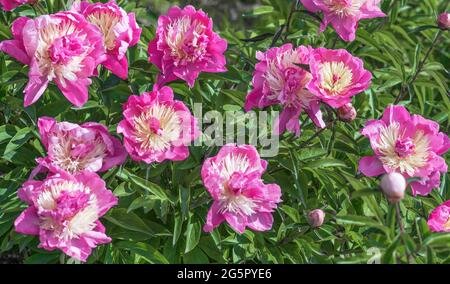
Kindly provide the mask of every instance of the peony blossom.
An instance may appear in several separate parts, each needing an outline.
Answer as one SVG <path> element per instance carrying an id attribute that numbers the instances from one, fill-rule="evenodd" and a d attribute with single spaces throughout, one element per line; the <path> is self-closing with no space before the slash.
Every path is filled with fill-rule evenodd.
<path id="1" fill-rule="evenodd" d="M 27 4 L 32 4 L 36 2 L 38 0 L 0 0 L 0 5 L 1 5 L 3 10 L 6 11 L 10 11 L 19 6 Z"/>
<path id="2" fill-rule="evenodd" d="M 438 24 L 439 28 L 443 29 L 444 30 L 450 29 L 450 13 L 444 12 L 438 16 Z"/>
<path id="3" fill-rule="evenodd" d="M 429 226 L 431 231 L 436 232 L 450 232 L 450 200 L 448 200 L 434 209 L 431 213 L 427 222 Z"/>
<path id="4" fill-rule="evenodd" d="M 370 86 L 372 74 L 363 68 L 363 61 L 356 57 L 354 57 L 345 50 L 341 49 L 337 50 L 332 50 L 324 48 L 316 48 L 311 55 L 310 66 L 312 79 L 307 85 L 308 90 L 332 107 L 337 108 L 341 107 L 351 102 L 351 97 L 366 90 Z"/>
<path id="5" fill-rule="evenodd" d="M 137 25 L 134 12 L 127 14 L 124 9 L 120 8 L 113 0 L 107 3 L 96 2 L 92 4 L 85 1 L 81 2 L 75 2 L 72 7 L 72 10 L 79 12 L 91 23 L 98 27 L 101 31 L 103 35 L 104 45 L 106 52 L 106 60 L 102 64 L 115 75 L 125 80 L 128 76 L 128 62 L 126 52 L 128 48 L 137 44 L 139 40 L 142 29 Z"/>
<path id="6" fill-rule="evenodd" d="M 102 216 L 112 207 L 116 205 L 118 201 L 111 191 L 105 188 L 105 182 L 95 173 L 84 172 L 72 176 L 66 173 L 61 173 L 50 176 L 44 181 L 31 180 L 26 182 L 18 192 L 19 198 L 28 204 L 28 208 L 15 220 L 15 230 L 20 233 L 39 236 L 40 242 L 39 247 L 49 250 L 60 249 L 66 254 L 81 261 L 85 261 L 95 247 L 100 244 L 110 243 L 111 239 L 105 234 L 105 229 L 98 219 Z"/>
<path id="7" fill-rule="evenodd" d="M 267 166 L 267 162 L 260 159 L 259 155 L 254 146 L 248 145 L 241 145 L 227 144 L 221 148 L 217 156 L 206 159 L 202 167 L 201 174 L 204 185 L 211 195 L 213 199 L 213 203 L 207 215 L 207 219 L 203 229 L 206 233 L 211 231 L 225 220 L 237 232 L 244 233 L 246 226 L 257 231 L 265 231 L 271 229 L 273 221 L 272 213 L 277 206 L 277 203 L 281 202 L 281 192 L 280 187 L 276 184 L 264 184 L 261 177 Z"/>
<path id="8" fill-rule="evenodd" d="M 283 133 L 287 128 L 288 131 L 295 132 L 297 136 L 300 134 L 300 128 L 299 117 L 303 108 L 317 126 L 323 128 L 325 124 L 322 118 L 319 99 L 306 89 L 306 85 L 310 81 L 312 77 L 310 73 L 299 66 L 302 64 L 308 64 L 311 49 L 303 46 L 293 49 L 292 44 L 285 44 L 284 46 L 271 48 L 265 52 L 257 52 L 256 58 L 260 61 L 256 64 L 253 76 L 253 89 L 247 96 L 245 104 L 246 112 L 255 107 L 262 108 L 270 105 L 279 104 L 284 107 L 279 119 L 279 124 L 275 128 L 279 134 Z"/>
<path id="9" fill-rule="evenodd" d="M 124 134 L 124 144 L 126 149 L 132 158 L 137 161 L 143 161 L 147 163 L 157 162 L 161 162 L 165 160 L 173 160 L 177 161 L 186 159 L 189 155 L 189 150 L 187 146 L 200 135 L 197 125 L 196 119 L 192 116 L 189 110 L 184 103 L 173 99 L 173 92 L 171 88 L 167 87 L 163 87 L 159 90 L 155 90 L 148 93 L 144 93 L 140 96 L 131 95 L 127 103 L 123 105 L 123 112 L 124 118 L 119 124 L 116 132 Z"/>
<path id="10" fill-rule="evenodd" d="M 410 184 L 414 195 L 426 195 L 434 188 L 438 187 L 440 174 L 447 172 L 447 166 L 445 160 L 441 157 L 450 147 L 450 140 L 447 135 L 439 131 L 439 127 L 438 123 L 426 119 L 419 115 L 410 115 L 406 109 L 402 106 L 395 106 L 391 105 L 385 111 L 380 120 L 369 120 L 361 133 L 369 139 L 375 156 L 371 156 L 363 157 L 359 163 L 359 169 L 365 176 L 377 176 L 386 173 L 398 172 L 403 175 L 406 179 L 414 177 L 419 178 L 419 181 L 414 181 Z"/>
<path id="11" fill-rule="evenodd" d="M 45 15 L 32 19 L 21 17 L 13 21 L 12 32 L 14 39 L 2 41 L 0 45 L 0 50 L 15 58 L 22 63 L 30 66 L 28 83 L 24 91 L 25 95 L 24 105 L 28 106 L 36 102 L 46 89 L 49 82 L 54 81 L 65 97 L 76 106 L 81 106 L 88 100 L 88 87 L 91 83 L 90 76 L 92 76 L 97 65 L 104 60 L 104 52 L 102 35 L 98 29 L 85 20 L 83 16 L 73 12 L 61 12 L 51 15 Z"/>
<path id="12" fill-rule="evenodd" d="M 84 171 L 95 172 L 101 172 L 109 169 L 124 162 L 127 155 L 125 150 L 121 144 L 120 140 L 110 135 L 107 128 L 101 124 L 92 122 L 88 122 L 81 125 L 65 122 L 58 123 L 55 119 L 47 117 L 41 117 L 38 121 L 38 126 L 41 140 L 47 151 L 47 156 L 37 160 L 40 165 L 47 168 L 52 172 L 66 171 L 71 174 Z"/>
<path id="13" fill-rule="evenodd" d="M 323 12 L 323 20 L 320 26 L 320 32 L 323 32 L 330 23 L 341 38 L 346 41 L 354 41 L 359 20 L 382 17 L 386 16 L 381 10 L 379 6 L 380 0 L 301 0 L 302 3 L 308 11 L 315 12 Z"/>
<path id="14" fill-rule="evenodd" d="M 227 42 L 212 31 L 213 23 L 206 13 L 191 6 L 187 6 L 181 10 L 177 5 L 168 10 L 167 14 L 159 17 L 155 40 L 150 41 L 148 49 L 149 57 L 149 61 L 157 66 L 162 72 L 158 77 L 158 84 L 163 85 L 168 82 L 180 79 L 186 81 L 192 88 L 200 72 L 226 72 L 225 64 L 226 60 L 223 54 L 227 48 Z"/>

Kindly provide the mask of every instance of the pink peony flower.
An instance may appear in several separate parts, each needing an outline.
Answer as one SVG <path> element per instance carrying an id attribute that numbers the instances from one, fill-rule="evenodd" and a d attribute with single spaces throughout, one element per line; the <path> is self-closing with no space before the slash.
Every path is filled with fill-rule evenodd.
<path id="1" fill-rule="evenodd" d="M 192 116 L 189 110 L 182 101 L 173 100 L 173 92 L 171 88 L 167 87 L 163 87 L 159 90 L 155 90 L 148 93 L 144 93 L 140 96 L 131 95 L 127 103 L 123 105 L 123 114 L 125 118 L 120 122 L 117 128 L 117 132 L 124 134 L 124 144 L 126 149 L 132 158 L 137 161 L 143 161 L 147 163 L 157 162 L 161 162 L 165 160 L 173 160 L 177 161 L 186 159 L 189 155 L 188 145 L 200 135 L 197 125 L 196 119 Z"/>
<path id="2" fill-rule="evenodd" d="M 55 119 L 47 117 L 41 117 L 38 121 L 38 126 L 41 140 L 47 151 L 47 157 L 43 158 L 38 158 L 37 163 L 53 172 L 65 171 L 72 174 L 84 171 L 95 172 L 101 172 L 109 169 L 124 162 L 127 155 L 125 150 L 121 144 L 120 140 L 110 135 L 107 128 L 101 124 L 92 122 L 88 122 L 81 125 L 65 122 L 58 123 Z"/>
<path id="3" fill-rule="evenodd" d="M 446 30 L 446 29 L 450 29 L 450 13 L 444 12 L 438 16 L 438 25 L 441 29 Z"/>
<path id="4" fill-rule="evenodd" d="M 75 2 L 72 7 L 72 10 L 79 12 L 91 23 L 97 26 L 102 31 L 106 53 L 106 60 L 102 64 L 115 75 L 125 80 L 128 76 L 128 63 L 126 54 L 127 48 L 137 44 L 139 40 L 142 29 L 137 25 L 134 12 L 127 14 L 124 9 L 120 8 L 113 0 L 107 3 L 96 2 L 92 4 L 85 1 L 81 2 Z"/>
<path id="5" fill-rule="evenodd" d="M 19 6 L 27 4 L 32 4 L 38 0 L 0 0 L 0 5 L 1 5 L 3 10 L 6 11 L 10 11 Z"/>
<path id="6" fill-rule="evenodd" d="M 332 107 L 337 108 L 341 107 L 346 104 L 351 102 L 351 97 L 366 90 L 370 86 L 372 74 L 363 68 L 363 62 L 361 59 L 354 57 L 345 50 L 341 49 L 337 50 L 332 50 L 324 48 L 316 48 L 311 54 L 310 68 L 311 68 L 312 79 L 307 85 L 308 90 Z"/>
<path id="7" fill-rule="evenodd" d="M 306 9 L 314 13 L 319 11 L 323 13 L 323 21 L 320 26 L 320 32 L 323 32 L 330 23 L 342 39 L 346 41 L 354 41 L 359 20 L 382 17 L 386 16 L 379 7 L 380 0 L 300 0 Z"/>
<path id="8" fill-rule="evenodd" d="M 426 195 L 434 188 L 439 187 L 439 173 L 443 173 L 447 172 L 447 166 L 444 159 L 440 155 L 444 154 L 450 147 L 450 140 L 447 135 L 439 131 L 439 127 L 438 123 L 426 119 L 419 115 L 410 115 L 406 109 L 402 106 L 394 106 L 390 105 L 385 111 L 381 120 L 369 120 L 361 133 L 369 139 L 376 156 L 371 156 L 363 157 L 359 163 L 359 169 L 365 176 L 376 176 L 386 173 L 399 172 L 406 178 L 416 177 L 421 179 L 418 181 L 414 181 L 410 184 L 414 195 Z"/>
<path id="9" fill-rule="evenodd" d="M 88 100 L 88 87 L 91 83 L 90 76 L 92 76 L 97 65 L 104 60 L 104 52 L 102 35 L 98 29 L 89 23 L 80 14 L 65 11 L 50 15 L 45 15 L 32 19 L 21 17 L 13 21 L 12 32 L 14 39 L 2 41 L 0 45 L 0 50 L 15 58 L 22 63 L 30 66 L 29 75 L 29 81 L 24 91 L 25 95 L 24 105 L 28 106 L 36 102 L 46 89 L 49 82 L 54 81 L 65 97 L 76 106 L 81 106 Z"/>
<path id="10" fill-rule="evenodd" d="M 434 209 L 431 213 L 427 223 L 428 223 L 429 226 L 431 231 L 436 232 L 450 232 L 450 200 L 448 200 Z"/>
<path id="11" fill-rule="evenodd" d="M 213 22 L 206 13 L 191 6 L 187 6 L 182 9 L 176 6 L 170 8 L 166 15 L 159 17 L 156 34 L 156 38 L 149 43 L 148 51 L 149 55 L 149 61 L 156 65 L 162 72 L 158 77 L 158 84 L 163 85 L 168 82 L 180 79 L 186 81 L 192 88 L 200 72 L 226 72 L 225 64 L 226 60 L 223 54 L 227 48 L 227 42 L 212 31 Z"/>
<path id="12" fill-rule="evenodd" d="M 16 232 L 32 235 L 38 235 L 40 239 L 40 247 L 50 251 L 58 248 L 71 257 L 85 261 L 95 247 L 100 244 L 110 243 L 111 239 L 105 234 L 105 229 L 98 219 L 102 216 L 112 207 L 117 204 L 118 200 L 111 191 L 105 188 L 105 182 L 95 173 L 83 172 L 73 176 L 66 173 L 61 173 L 50 176 L 45 181 L 27 181 L 18 192 L 19 198 L 29 205 L 14 222 Z"/>
<path id="13" fill-rule="evenodd" d="M 240 233 L 245 231 L 246 226 L 257 231 L 265 231 L 271 229 L 273 221 L 272 213 L 277 206 L 277 203 L 281 202 L 281 192 L 280 187 L 276 184 L 264 184 L 261 177 L 267 166 L 266 160 L 261 160 L 258 153 L 254 147 L 250 145 L 241 145 L 227 144 L 221 148 L 217 156 L 206 159 L 202 167 L 201 174 L 204 185 L 211 195 L 213 199 L 213 203 L 207 215 L 207 219 L 203 229 L 205 232 L 209 232 L 226 220 L 234 230 Z"/>
<path id="14" fill-rule="evenodd" d="M 300 133 L 299 117 L 303 108 L 317 126 L 323 128 L 325 126 L 320 109 L 320 101 L 310 92 L 306 88 L 307 83 L 311 80 L 312 76 L 309 72 L 298 66 L 302 64 L 308 64 L 310 52 L 310 48 L 301 46 L 293 50 L 292 44 L 285 44 L 284 46 L 271 48 L 265 52 L 257 52 L 256 58 L 261 62 L 256 64 L 252 82 L 254 88 L 247 96 L 245 104 L 245 110 L 248 111 L 253 108 L 263 108 L 270 105 L 279 104 L 283 105 L 283 110 L 280 116 L 277 127 L 275 127 L 277 134 L 283 133 L 286 129 L 293 132 L 298 136 Z"/>

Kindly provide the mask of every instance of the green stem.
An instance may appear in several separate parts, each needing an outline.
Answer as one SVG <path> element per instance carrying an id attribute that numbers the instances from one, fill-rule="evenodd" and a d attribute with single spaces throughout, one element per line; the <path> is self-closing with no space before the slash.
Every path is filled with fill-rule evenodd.
<path id="1" fill-rule="evenodd" d="M 417 68 L 409 82 L 402 84 L 401 90 L 400 91 L 394 102 L 394 104 L 395 104 L 399 103 L 402 99 L 406 91 L 408 86 L 412 86 L 415 81 L 422 70 L 426 61 L 427 60 L 442 34 L 442 30 L 439 30 L 436 34 L 436 35 L 431 45 L 427 51 L 424 58 L 421 60 Z"/>

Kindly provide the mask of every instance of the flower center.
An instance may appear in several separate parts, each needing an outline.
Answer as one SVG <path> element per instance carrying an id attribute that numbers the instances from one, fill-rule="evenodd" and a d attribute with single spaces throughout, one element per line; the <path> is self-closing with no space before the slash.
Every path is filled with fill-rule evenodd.
<path id="1" fill-rule="evenodd" d="M 53 64 L 66 64 L 71 61 L 74 56 L 78 56 L 84 53 L 83 42 L 79 38 L 72 35 L 66 35 L 55 39 L 49 48 L 50 59 Z"/>
<path id="2" fill-rule="evenodd" d="M 380 159 L 383 164 L 394 170 L 398 170 L 402 173 L 406 173 L 412 177 L 416 171 L 426 165 L 428 161 L 429 145 L 428 139 L 422 131 L 417 131 L 412 138 L 402 138 L 403 135 L 398 122 L 392 122 L 391 124 L 381 129 L 379 137 L 376 143 L 376 147 L 380 155 Z"/>
<path id="3" fill-rule="evenodd" d="M 55 136 L 50 139 L 49 152 L 53 164 L 59 168 L 72 174 L 78 172 L 88 169 L 91 166 L 98 166 L 98 160 L 102 161 L 107 154 L 106 151 L 106 147 L 101 137 L 99 136 L 89 139 L 85 137 L 76 137 L 72 134 L 64 131 L 56 131 Z M 93 171 L 100 169 L 96 169 L 89 169 Z"/>
<path id="4" fill-rule="evenodd" d="M 163 151 L 169 147 L 170 147 L 172 141 L 174 141 L 180 137 L 181 132 L 178 115 L 176 113 L 173 108 L 165 105 L 155 104 L 145 111 L 139 116 L 134 117 L 135 139 L 140 143 L 140 147 L 145 150 L 150 150 Z"/>
<path id="5" fill-rule="evenodd" d="M 242 190 L 246 187 L 245 186 L 248 182 L 248 180 L 244 173 L 240 172 L 234 172 L 231 176 L 226 185 L 226 186 L 232 193 L 236 195 L 241 194 Z"/>
<path id="6" fill-rule="evenodd" d="M 243 190 L 244 190 L 249 181 L 245 174 L 241 171 L 237 171 L 232 173 L 229 179 L 224 186 L 224 190 L 219 200 L 221 208 L 220 211 L 223 213 L 227 212 L 238 213 L 248 216 L 254 213 L 254 209 L 256 206 L 256 202 L 243 194 Z"/>
<path id="7" fill-rule="evenodd" d="M 97 26 L 101 31 L 103 35 L 104 43 L 107 50 L 111 50 L 115 48 L 116 42 L 116 36 L 114 30 L 115 25 L 120 21 L 120 17 L 112 12 L 97 11 L 87 16 L 87 20 L 91 23 Z"/>
<path id="8" fill-rule="evenodd" d="M 395 143 L 395 151 L 399 157 L 403 157 L 401 158 L 407 157 L 413 154 L 414 154 L 414 149 L 415 147 L 414 143 L 411 138 L 399 138 Z"/>
<path id="9" fill-rule="evenodd" d="M 53 184 L 41 192 L 37 200 L 38 208 L 38 214 L 40 218 L 40 225 L 42 229 L 53 231 L 58 231 L 59 238 L 64 239 L 76 237 L 86 232 L 90 231 L 96 226 L 95 222 L 98 218 L 97 201 L 95 194 L 91 194 L 91 189 L 80 183 L 69 181 L 61 181 Z"/>
<path id="10" fill-rule="evenodd" d="M 175 66 L 182 65 L 186 65 L 192 62 L 200 61 L 204 58 L 208 44 L 208 37 L 204 34 L 205 26 L 196 20 L 193 21 L 189 16 L 184 16 L 175 20 L 174 20 L 168 25 L 166 35 L 166 42 L 171 50 L 171 56 L 173 57 Z"/>
<path id="11" fill-rule="evenodd" d="M 320 68 L 321 82 L 321 87 L 332 95 L 338 95 L 342 92 L 346 90 L 351 84 L 353 75 L 351 70 L 342 62 L 326 62 L 321 64 Z"/>
<path id="12" fill-rule="evenodd" d="M 359 10 L 362 5 L 365 1 L 366 0 L 325 0 L 324 2 L 328 7 L 331 12 L 339 16 L 339 17 L 343 17 L 355 15 Z"/>

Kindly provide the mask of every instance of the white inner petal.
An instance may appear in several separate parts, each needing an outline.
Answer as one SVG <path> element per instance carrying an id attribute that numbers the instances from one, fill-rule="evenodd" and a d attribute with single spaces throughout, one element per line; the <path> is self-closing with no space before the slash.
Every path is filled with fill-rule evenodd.
<path id="1" fill-rule="evenodd" d="M 325 62 L 320 65 L 319 70 L 321 77 L 321 88 L 331 93 L 331 95 L 338 95 L 344 91 L 350 86 L 352 82 L 353 76 L 351 69 L 346 66 L 343 62 Z"/>
<path id="2" fill-rule="evenodd" d="M 414 153 L 405 157 L 399 157 L 395 150 L 395 144 L 398 139 L 403 137 L 403 133 L 400 132 L 400 126 L 398 122 L 393 122 L 388 126 L 383 128 L 380 132 L 379 140 L 377 141 L 376 146 L 378 150 L 381 154 L 380 159 L 384 165 L 386 165 L 394 170 L 398 170 L 402 173 L 406 173 L 411 176 L 413 175 L 415 171 L 426 165 L 429 151 L 429 141 L 422 131 L 417 131 L 412 139 L 415 146 L 414 149 Z"/>
<path id="3" fill-rule="evenodd" d="M 172 107 L 157 103 L 149 108 L 139 116 L 134 117 L 135 135 L 137 141 L 141 143 L 141 148 L 145 150 L 164 151 L 170 147 L 172 142 L 178 140 L 182 131 L 180 127 L 180 120 L 174 109 Z M 161 130 L 162 130 L 161 134 L 157 134 L 152 130 L 150 120 L 153 118 L 159 121 Z"/>

